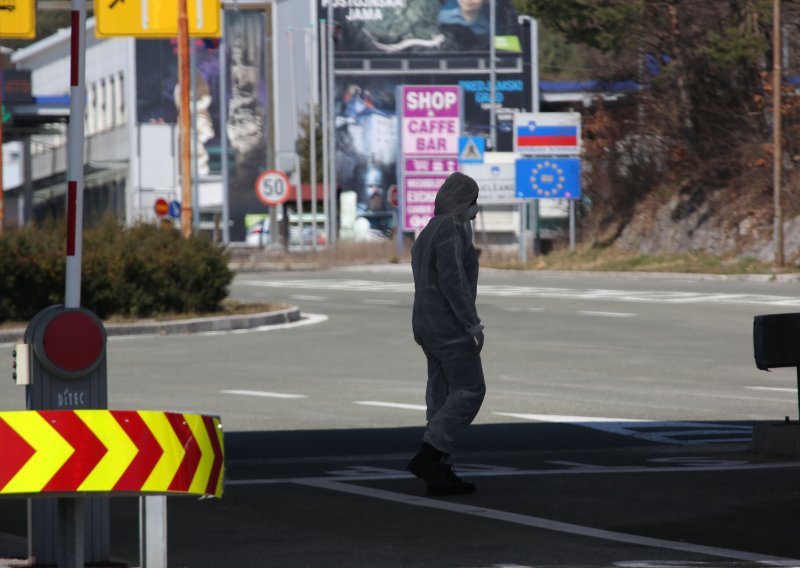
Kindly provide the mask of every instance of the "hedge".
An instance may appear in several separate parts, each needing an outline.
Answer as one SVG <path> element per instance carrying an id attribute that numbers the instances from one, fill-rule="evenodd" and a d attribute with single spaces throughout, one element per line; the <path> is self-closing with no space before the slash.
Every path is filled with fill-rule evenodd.
<path id="1" fill-rule="evenodd" d="M 81 304 L 103 318 L 113 315 L 140 317 L 171 313 L 204 313 L 218 310 L 223 299 L 227 297 L 233 274 L 228 267 L 229 255 L 225 250 L 202 235 L 184 239 L 177 230 L 144 223 L 122 228 L 116 221 L 108 220 L 99 226 L 84 231 L 81 288 Z M 63 224 L 3 231 L 0 235 L 0 322 L 6 320 L 21 321 L 28 320 L 45 307 L 64 302 L 66 256 L 65 252 L 66 232 Z"/>

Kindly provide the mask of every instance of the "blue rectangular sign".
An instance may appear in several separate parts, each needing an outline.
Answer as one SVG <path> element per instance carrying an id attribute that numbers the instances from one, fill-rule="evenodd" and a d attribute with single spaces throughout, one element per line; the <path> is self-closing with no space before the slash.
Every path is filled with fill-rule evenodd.
<path id="1" fill-rule="evenodd" d="M 517 198 L 556 198 L 577 199 L 581 197 L 580 158 L 538 158 L 536 159 L 520 159 L 516 161 L 516 190 L 515 194 Z"/>
<path id="2" fill-rule="evenodd" d="M 458 160 L 460 164 L 481 164 L 484 162 L 485 148 L 485 138 L 478 136 L 463 136 L 459 138 Z"/>

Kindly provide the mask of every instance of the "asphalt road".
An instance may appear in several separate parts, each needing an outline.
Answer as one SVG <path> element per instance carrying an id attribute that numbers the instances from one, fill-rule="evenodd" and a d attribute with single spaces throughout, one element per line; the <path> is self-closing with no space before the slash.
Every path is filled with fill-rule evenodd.
<path id="1" fill-rule="evenodd" d="M 480 414 L 455 455 L 463 474 L 479 483 L 478 494 L 454 499 L 431 499 L 403 467 L 419 443 L 424 415 L 424 359 L 410 334 L 411 278 L 406 266 L 385 266 L 313 272 L 241 273 L 233 284 L 232 297 L 298 304 L 307 317 L 300 323 L 235 333 L 109 339 L 109 396 L 111 408 L 191 411 L 221 414 L 226 431 L 228 481 L 222 501 L 170 498 L 170 566 L 453 566 L 467 568 L 513 566 L 800 566 L 796 521 L 800 508 L 800 464 L 747 451 L 753 423 L 798 416 L 795 370 L 757 371 L 752 358 L 752 319 L 756 314 L 798 311 L 800 284 L 693 278 L 482 271 L 478 309 L 487 327 L 483 358 L 489 392 Z M 116 558 L 136 562 L 136 500 L 121 498 L 112 500 L 112 549 Z M 3 499 L 0 503 L 0 557 L 24 554 L 24 501 Z M 22 391 L 8 381 L 0 384 L 2 409 L 24 408 Z M 10 345 L 0 345 L 0 359 L 10 360 Z"/>

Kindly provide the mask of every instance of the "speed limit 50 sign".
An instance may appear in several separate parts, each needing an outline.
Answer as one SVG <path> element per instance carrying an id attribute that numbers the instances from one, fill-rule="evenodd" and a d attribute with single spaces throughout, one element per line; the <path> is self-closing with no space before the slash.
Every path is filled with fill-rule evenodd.
<path id="1" fill-rule="evenodd" d="M 281 204 L 287 201 L 289 197 L 290 182 L 286 174 L 278 170 L 268 170 L 261 173 L 256 180 L 255 185 L 255 192 L 260 201 L 266 205 L 273 206 Z"/>

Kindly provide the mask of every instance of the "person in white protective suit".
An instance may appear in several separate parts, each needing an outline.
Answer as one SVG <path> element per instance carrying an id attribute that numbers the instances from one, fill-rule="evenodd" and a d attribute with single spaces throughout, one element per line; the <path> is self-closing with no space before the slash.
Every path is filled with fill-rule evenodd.
<path id="1" fill-rule="evenodd" d="M 426 357 L 428 374 L 426 394 L 427 424 L 421 449 L 408 464 L 408 470 L 427 483 L 427 490 L 429 495 L 452 495 L 472 493 L 477 487 L 457 476 L 448 460 L 458 436 L 475 418 L 482 404 L 486 390 L 480 355 L 484 343 L 483 326 L 476 310 L 477 285 L 479 268 L 477 251 L 473 245 L 471 221 L 477 216 L 479 187 L 474 179 L 457 171 L 448 177 L 437 192 L 434 216 L 418 236 L 411 250 L 411 262 L 415 284 L 412 324 L 415 341 L 421 346 Z"/>

